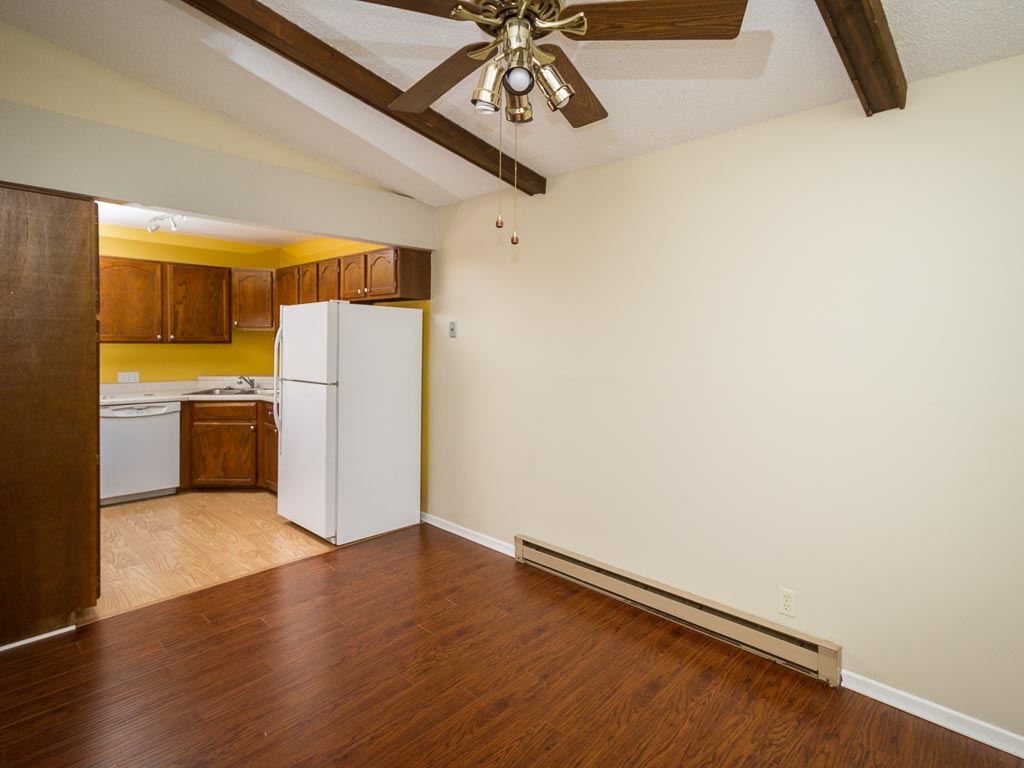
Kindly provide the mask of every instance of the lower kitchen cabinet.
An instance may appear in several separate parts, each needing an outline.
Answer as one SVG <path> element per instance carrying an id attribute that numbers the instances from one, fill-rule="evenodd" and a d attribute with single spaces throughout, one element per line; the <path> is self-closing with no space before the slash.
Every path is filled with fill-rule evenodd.
<path id="1" fill-rule="evenodd" d="M 265 488 L 277 492 L 278 434 L 271 403 L 251 401 L 197 401 L 182 403 L 180 485 L 181 489 L 200 488 Z"/>
<path id="2" fill-rule="evenodd" d="M 255 487 L 257 479 L 258 431 L 257 402 L 188 402 L 182 412 L 182 441 L 188 455 L 182 459 L 182 486 L 190 488 L 233 487 Z"/>
<path id="3" fill-rule="evenodd" d="M 274 417 L 272 403 L 261 403 L 261 417 L 259 455 L 257 477 L 257 485 L 277 493 L 278 465 L 278 431 Z"/>

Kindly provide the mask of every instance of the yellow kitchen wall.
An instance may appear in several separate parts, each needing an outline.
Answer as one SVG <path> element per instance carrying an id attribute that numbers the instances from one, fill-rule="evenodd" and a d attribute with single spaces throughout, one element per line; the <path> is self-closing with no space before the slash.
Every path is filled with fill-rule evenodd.
<path id="1" fill-rule="evenodd" d="M 138 371 L 142 381 L 190 380 L 202 375 L 272 375 L 273 333 L 268 331 L 234 331 L 230 344 L 137 344 L 100 343 L 100 383 L 116 383 L 118 371 Z M 280 252 L 277 248 L 163 232 L 148 233 L 143 230 L 101 225 L 99 229 L 100 254 L 106 256 L 227 267 L 273 268 L 277 266 Z"/>
<path id="2" fill-rule="evenodd" d="M 280 249 L 279 267 L 288 267 L 310 262 L 374 250 L 385 246 L 375 244 L 322 237 L 286 246 Z"/>

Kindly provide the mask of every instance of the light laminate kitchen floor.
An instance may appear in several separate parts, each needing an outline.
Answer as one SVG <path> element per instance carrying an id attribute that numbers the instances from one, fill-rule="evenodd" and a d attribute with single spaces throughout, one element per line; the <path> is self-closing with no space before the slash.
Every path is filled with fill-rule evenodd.
<path id="1" fill-rule="evenodd" d="M 78 613 L 79 625 L 334 549 L 332 545 L 277 516 L 275 495 L 257 491 L 188 493 L 107 507 L 101 509 L 101 596 L 96 607 Z"/>

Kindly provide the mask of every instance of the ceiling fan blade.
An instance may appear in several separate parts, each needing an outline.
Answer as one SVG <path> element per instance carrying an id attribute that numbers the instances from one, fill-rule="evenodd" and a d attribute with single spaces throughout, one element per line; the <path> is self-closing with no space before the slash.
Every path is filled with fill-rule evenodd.
<path id="1" fill-rule="evenodd" d="M 576 4 L 565 8 L 562 14 L 563 19 L 582 11 L 586 15 L 588 26 L 585 40 L 670 40 L 733 39 L 739 34 L 748 0 L 623 0 L 618 2 Z"/>
<path id="2" fill-rule="evenodd" d="M 555 45 L 548 44 L 539 46 L 545 52 L 555 57 L 555 67 L 563 77 L 573 88 L 575 93 L 568 103 L 560 112 L 573 127 L 579 128 L 603 120 L 608 116 L 608 112 L 591 89 L 588 84 L 562 49 Z"/>
<path id="3" fill-rule="evenodd" d="M 413 11 L 446 18 L 450 18 L 452 9 L 460 4 L 468 10 L 474 13 L 480 13 L 482 9 L 473 2 L 464 2 L 460 0 L 362 0 L 362 1 L 409 11 Z"/>
<path id="4" fill-rule="evenodd" d="M 486 62 L 470 58 L 469 54 L 488 45 L 475 43 L 464 47 L 451 56 L 418 81 L 390 104 L 390 110 L 409 113 L 422 113 L 458 83 Z"/>

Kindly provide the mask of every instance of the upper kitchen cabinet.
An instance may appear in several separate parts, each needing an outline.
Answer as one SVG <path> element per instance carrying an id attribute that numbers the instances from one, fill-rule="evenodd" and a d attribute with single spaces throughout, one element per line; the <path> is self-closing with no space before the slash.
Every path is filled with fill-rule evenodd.
<path id="1" fill-rule="evenodd" d="M 318 301 L 318 286 L 317 282 L 318 274 L 318 265 L 314 263 L 298 265 L 298 303 L 314 303 Z"/>
<path id="2" fill-rule="evenodd" d="M 341 298 L 345 300 L 362 299 L 365 286 L 366 254 L 353 254 L 342 257 L 341 262 Z"/>
<path id="3" fill-rule="evenodd" d="M 367 254 L 366 271 L 366 284 L 364 292 L 364 296 L 372 298 L 384 298 L 398 296 L 397 251 L 392 249 L 377 251 Z"/>
<path id="4" fill-rule="evenodd" d="M 99 333 L 101 342 L 161 342 L 163 338 L 163 265 L 159 262 L 99 257 Z"/>
<path id="5" fill-rule="evenodd" d="M 235 330 L 258 330 L 262 331 L 273 330 L 275 317 L 274 290 L 274 269 L 231 269 L 232 286 L 231 290 L 232 302 L 232 325 Z"/>
<path id="6" fill-rule="evenodd" d="M 231 341 L 229 269 L 225 268 L 175 264 L 166 264 L 167 292 L 166 313 L 167 340 L 173 343 L 226 343 Z"/>
<path id="7" fill-rule="evenodd" d="M 299 284 L 298 267 L 277 268 L 275 278 L 275 307 L 274 312 L 275 324 L 280 315 L 280 306 L 299 304 Z"/>
<path id="8" fill-rule="evenodd" d="M 317 285 L 318 301 L 336 300 L 340 298 L 340 260 L 337 258 L 318 262 L 318 281 Z"/>
<path id="9" fill-rule="evenodd" d="M 430 252 L 412 249 L 383 249 L 351 257 L 343 257 L 343 285 L 342 298 L 357 301 L 386 301 L 430 299 Z"/>

